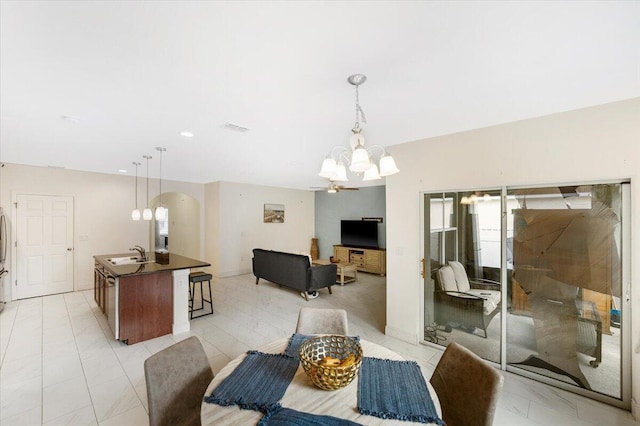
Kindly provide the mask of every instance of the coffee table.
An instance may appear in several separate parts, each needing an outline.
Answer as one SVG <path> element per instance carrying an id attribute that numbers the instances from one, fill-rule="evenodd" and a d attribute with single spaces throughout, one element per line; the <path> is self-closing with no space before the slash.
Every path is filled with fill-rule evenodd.
<path id="1" fill-rule="evenodd" d="M 357 268 L 355 264 L 346 262 L 334 263 L 337 267 L 337 277 L 336 282 L 343 286 L 346 282 L 347 283 L 355 282 L 357 278 Z M 317 259 L 312 261 L 312 265 L 327 265 L 333 263 L 328 259 Z"/>

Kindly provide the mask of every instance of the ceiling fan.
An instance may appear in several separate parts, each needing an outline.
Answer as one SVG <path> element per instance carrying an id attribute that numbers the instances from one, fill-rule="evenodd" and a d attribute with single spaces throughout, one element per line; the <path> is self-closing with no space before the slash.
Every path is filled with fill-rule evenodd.
<path id="1" fill-rule="evenodd" d="M 338 185 L 334 182 L 329 182 L 329 183 L 328 187 L 312 187 L 312 189 L 327 189 L 328 194 L 329 193 L 335 193 L 339 192 L 343 190 L 359 190 L 359 188 L 353 187 L 346 187 L 339 185 Z"/>

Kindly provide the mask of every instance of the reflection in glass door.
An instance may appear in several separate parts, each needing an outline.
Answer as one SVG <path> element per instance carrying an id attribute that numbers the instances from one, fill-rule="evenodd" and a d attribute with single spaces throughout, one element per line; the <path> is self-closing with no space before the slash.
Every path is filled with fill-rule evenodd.
<path id="1" fill-rule="evenodd" d="M 449 261 L 456 259 L 457 245 L 457 194 L 452 193 L 425 194 L 424 199 L 425 208 L 424 212 L 424 229 L 428 231 L 428 236 L 425 240 L 425 257 L 423 261 L 423 276 L 425 280 L 425 284 L 429 291 L 425 291 L 424 312 L 425 333 L 424 340 L 437 343 L 444 338 L 438 330 L 443 328 L 436 322 L 435 317 L 438 313 L 434 303 L 435 275 L 437 270 Z"/>
<path id="2" fill-rule="evenodd" d="M 623 296 L 623 276 L 628 273 L 628 262 L 623 263 L 623 247 L 630 234 L 624 215 L 629 204 L 629 185 L 619 183 L 541 188 L 506 189 L 504 198 L 500 190 L 466 191 L 430 194 L 424 194 L 425 264 L 424 273 L 424 340 L 445 346 L 452 341 L 462 344 L 485 359 L 505 366 L 507 370 L 531 377 L 623 406 L 628 406 L 630 397 L 628 354 L 626 359 L 628 333 L 622 320 L 629 299 Z M 502 334 L 502 315 L 507 330 Z"/>
<path id="3" fill-rule="evenodd" d="M 500 247 L 501 199 L 499 190 L 488 191 L 430 194 L 425 195 L 425 207 L 429 209 L 429 227 L 429 246 L 424 248 L 430 258 L 428 275 L 425 279 L 425 319 L 429 318 L 430 322 L 425 321 L 425 340 L 446 345 L 451 342 L 459 343 L 488 360 L 500 363 L 500 338 L 501 334 L 500 317 L 501 295 L 500 272 L 501 256 Z"/>
<path id="4" fill-rule="evenodd" d="M 622 398 L 621 373 L 621 340 L 619 312 L 622 283 L 621 241 L 622 185 L 618 184 L 594 185 L 508 190 L 508 198 L 510 206 L 508 220 L 513 230 L 512 304 L 507 322 L 507 364 L 587 390 L 592 390 L 618 399 Z"/>

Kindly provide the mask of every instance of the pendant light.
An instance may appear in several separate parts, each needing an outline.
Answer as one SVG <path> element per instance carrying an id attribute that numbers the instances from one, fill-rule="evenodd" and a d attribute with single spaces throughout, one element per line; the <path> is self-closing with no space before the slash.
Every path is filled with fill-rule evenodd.
<path id="1" fill-rule="evenodd" d="M 166 218 L 166 209 L 162 205 L 162 153 L 167 149 L 162 147 L 156 147 L 156 149 L 160 154 L 160 194 L 159 205 L 155 211 L 155 219 L 158 221 L 164 221 Z"/>
<path id="2" fill-rule="evenodd" d="M 132 220 L 137 221 L 139 221 L 141 217 L 141 213 L 139 209 L 138 208 L 138 203 L 137 205 L 138 199 L 138 166 L 142 163 L 134 162 L 131 164 L 135 165 L 135 209 L 132 211 L 131 216 Z"/>
<path id="3" fill-rule="evenodd" d="M 146 207 L 143 212 L 143 218 L 146 222 L 147 221 L 151 220 L 153 215 L 151 209 L 147 206 L 149 206 L 149 160 L 153 157 L 146 155 L 142 157 L 146 159 L 147 167 L 147 187 L 146 191 L 147 195 L 147 200 Z"/>

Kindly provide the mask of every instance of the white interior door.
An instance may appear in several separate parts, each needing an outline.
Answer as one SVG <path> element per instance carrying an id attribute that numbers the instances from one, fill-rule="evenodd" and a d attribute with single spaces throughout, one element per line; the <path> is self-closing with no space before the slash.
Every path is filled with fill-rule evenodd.
<path id="1" fill-rule="evenodd" d="M 16 297 L 19 299 L 65 292 L 73 291 L 73 225 L 74 221 L 73 212 L 73 197 L 67 196 L 27 195 L 17 194 L 16 217 L 16 248 L 17 268 Z"/>

